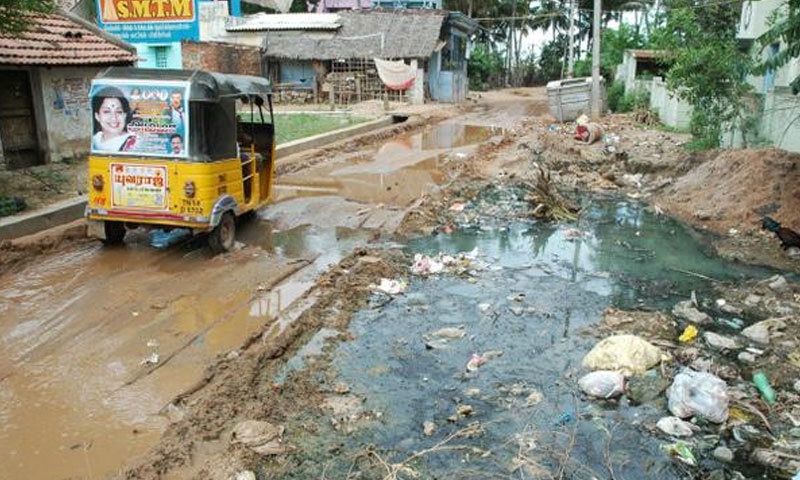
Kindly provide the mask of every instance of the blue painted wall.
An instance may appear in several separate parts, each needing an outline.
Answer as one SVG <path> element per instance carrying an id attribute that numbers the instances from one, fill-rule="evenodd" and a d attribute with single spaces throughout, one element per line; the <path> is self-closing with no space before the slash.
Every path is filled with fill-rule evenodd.
<path id="1" fill-rule="evenodd" d="M 313 87 L 316 76 L 315 72 L 310 61 L 303 62 L 301 61 L 282 61 L 280 65 L 280 74 L 279 83 L 292 83 L 300 87 L 311 88 Z"/>
<path id="2" fill-rule="evenodd" d="M 174 42 L 163 44 L 134 44 L 140 59 L 138 63 L 138 68 L 157 68 L 182 69 L 182 55 L 180 42 Z M 158 54 L 159 50 L 165 53 L 166 59 L 166 66 L 159 66 L 157 62 Z"/>

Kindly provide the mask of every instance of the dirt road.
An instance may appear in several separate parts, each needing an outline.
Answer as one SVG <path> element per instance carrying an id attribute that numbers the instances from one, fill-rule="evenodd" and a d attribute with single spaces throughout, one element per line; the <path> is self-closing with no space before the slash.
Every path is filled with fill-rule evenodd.
<path id="1" fill-rule="evenodd" d="M 665 225 L 656 203 L 703 228 L 706 222 L 733 242 L 740 253 L 758 251 L 782 266 L 792 263 L 771 239 L 758 231 L 754 217 L 767 199 L 758 192 L 787 189 L 773 182 L 793 181 L 795 157 L 776 162 L 747 161 L 747 167 L 722 179 L 737 184 L 767 168 L 775 179 L 733 199 L 703 198 L 704 176 L 691 185 L 675 180 L 698 164 L 715 165 L 714 161 L 687 154 L 681 147 L 687 136 L 641 129 L 624 117 L 610 116 L 604 127 L 612 134 L 608 144 L 580 145 L 573 141 L 569 129 L 550 124 L 544 89 L 522 89 L 482 95 L 468 112 L 436 123 L 417 120 L 418 129 L 395 130 L 284 160 L 280 165 L 275 203 L 239 229 L 240 250 L 213 259 L 199 243 L 187 243 L 162 252 L 149 247 L 145 235 L 132 235 L 124 248 L 107 250 L 89 241 L 74 241 L 0 276 L 0 420 L 0 478 L 100 478 L 118 473 L 123 478 L 228 478 L 245 467 L 261 466 L 283 478 L 310 478 L 302 472 L 320 472 L 319 459 L 338 456 L 346 440 L 337 436 L 329 444 L 315 439 L 321 420 L 347 435 L 352 422 L 376 420 L 375 412 L 346 404 L 353 396 L 326 367 L 299 373 L 295 360 L 306 350 L 319 351 L 329 337 L 355 340 L 350 348 L 359 359 L 348 376 L 354 384 L 359 377 L 395 382 L 370 397 L 409 390 L 409 377 L 428 365 L 444 365 L 438 379 L 445 385 L 434 405 L 419 407 L 422 414 L 467 398 L 461 376 L 453 387 L 452 367 L 463 370 L 461 359 L 435 360 L 395 379 L 390 364 L 407 365 L 408 358 L 437 351 L 407 340 L 408 330 L 395 319 L 415 310 L 428 322 L 448 315 L 455 326 L 483 295 L 516 307 L 508 317 L 548 322 L 558 318 L 562 341 L 547 330 L 526 333 L 541 340 L 542 361 L 552 361 L 561 341 L 587 349 L 586 340 L 573 337 L 574 324 L 593 325 L 610 291 L 635 303 L 643 297 L 665 298 L 690 285 L 683 272 L 670 279 L 633 279 L 633 275 L 705 269 L 706 254 L 688 234 L 676 241 L 677 226 Z M 443 291 L 419 291 L 389 306 L 398 317 L 363 318 L 350 330 L 351 317 L 370 302 L 369 284 L 381 278 L 397 278 L 408 263 L 389 248 L 373 251 L 376 239 L 392 244 L 397 228 L 404 234 L 450 232 L 461 221 L 464 203 L 478 205 L 486 223 L 470 227 L 489 233 L 502 268 L 484 276 Z M 560 190 L 602 190 L 625 194 L 631 200 L 594 210 L 595 236 L 614 234 L 603 242 L 587 236 L 584 249 L 575 248 L 576 229 L 558 225 L 508 231 L 491 225 L 492 217 L 504 223 L 502 204 L 516 198 L 512 188 L 530 189 L 541 164 L 547 166 Z M 319 450 L 271 461 L 232 441 L 232 428 L 246 418 L 291 423 L 292 443 L 271 445 L 275 452 L 286 453 L 294 441 Z M 507 412 L 521 394 L 527 409 L 544 387 L 488 382 L 482 388 L 500 395 L 490 400 Z M 387 463 L 357 445 L 364 458 L 341 457 L 342 469 L 363 460 L 383 479 Z M 550 427 L 566 414 L 562 402 L 544 398 L 549 410 L 536 409 Z M 411 432 L 391 444 L 412 452 L 421 427 L 405 416 Z M 537 442 L 524 436 L 512 442 L 497 443 L 518 453 Z M 531 297 L 510 295 L 519 281 L 542 282 L 525 290 Z M 691 281 L 729 270 L 715 261 Z M 776 213 L 800 211 L 793 202 L 781 201 Z M 534 477 L 540 466 L 526 457 L 522 465 Z M 381 321 L 393 338 L 374 331 L 372 321 Z M 430 298 L 444 311 L 428 319 Z M 647 453 L 663 464 L 667 459 L 655 447 Z M 575 393 L 559 380 L 560 394 L 569 398 Z M 678 334 L 669 327 L 661 340 L 670 343 Z M 472 247 L 477 240 L 468 234 L 456 241 Z M 579 357 L 577 348 L 562 359 L 568 365 Z M 532 302 L 541 292 L 554 306 Z M 519 357 L 512 351 L 504 358 L 529 358 L 521 344 Z M 671 248 L 693 248 L 692 258 Z M 636 199 L 650 199 L 654 214 Z M 566 378 L 566 371 L 550 368 L 557 378 Z M 572 313 L 573 303 L 592 311 Z M 578 298 L 565 300 L 578 283 Z M 616 259 L 592 266 L 593 258 Z M 647 225 L 659 225 L 659 233 L 648 233 Z M 640 262 L 617 269 L 615 262 Z M 754 313 L 755 318 L 777 314 L 766 311 Z M 675 268 L 675 257 L 690 263 Z M 765 300 L 765 309 L 780 304 Z M 769 151 L 753 156 L 770 159 Z"/>
<path id="2" fill-rule="evenodd" d="M 149 247 L 146 233 L 130 233 L 123 248 L 107 249 L 92 241 L 78 241 L 3 275 L 0 290 L 0 399 L 0 478 L 101 478 L 152 447 L 176 413 L 165 409 L 173 398 L 201 380 L 204 369 L 217 357 L 232 353 L 249 337 L 269 325 L 279 313 L 311 287 L 319 274 L 361 244 L 396 227 L 408 205 L 448 179 L 439 167 L 449 159 L 469 154 L 479 143 L 518 123 L 530 107 L 520 102 L 500 103 L 371 145 L 348 147 L 308 163 L 309 155 L 286 159 L 283 166 L 296 162 L 277 182 L 276 203 L 239 227 L 240 250 L 214 259 L 200 242 L 190 242 L 162 251 Z"/>

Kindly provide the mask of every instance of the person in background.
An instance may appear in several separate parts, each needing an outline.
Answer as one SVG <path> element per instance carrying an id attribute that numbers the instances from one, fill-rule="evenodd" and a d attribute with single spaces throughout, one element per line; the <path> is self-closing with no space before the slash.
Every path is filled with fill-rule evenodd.
<path id="1" fill-rule="evenodd" d="M 129 151 L 134 148 L 136 141 L 136 136 L 128 131 L 128 125 L 131 119 L 131 109 L 128 101 L 120 90 L 115 87 L 104 87 L 92 96 L 92 108 L 94 120 L 94 126 L 92 140 L 92 150 L 97 151 L 114 152 Z"/>

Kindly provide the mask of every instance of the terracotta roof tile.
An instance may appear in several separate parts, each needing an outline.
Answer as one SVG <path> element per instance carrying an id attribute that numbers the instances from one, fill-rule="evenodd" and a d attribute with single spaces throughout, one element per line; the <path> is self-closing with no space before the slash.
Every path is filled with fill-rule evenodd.
<path id="1" fill-rule="evenodd" d="M 137 59 L 136 54 L 111 41 L 107 40 L 79 22 L 58 13 L 50 14 L 42 14 L 26 13 L 31 22 L 26 31 L 15 37 L 0 32 L 0 65 L 118 65 L 133 64 Z"/>

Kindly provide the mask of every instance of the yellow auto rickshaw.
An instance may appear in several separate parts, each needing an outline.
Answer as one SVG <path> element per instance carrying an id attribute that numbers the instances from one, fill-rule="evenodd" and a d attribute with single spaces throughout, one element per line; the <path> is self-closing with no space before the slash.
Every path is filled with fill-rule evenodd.
<path id="1" fill-rule="evenodd" d="M 90 91 L 93 123 L 91 152 L 89 159 L 89 198 L 86 212 L 90 235 L 108 244 L 122 244 L 127 229 L 144 226 L 164 230 L 184 228 L 195 234 L 208 232 L 208 245 L 216 253 L 230 250 L 234 244 L 236 218 L 269 202 L 273 180 L 275 159 L 275 134 L 270 83 L 265 78 L 192 70 L 164 70 L 111 67 L 93 79 Z"/>

